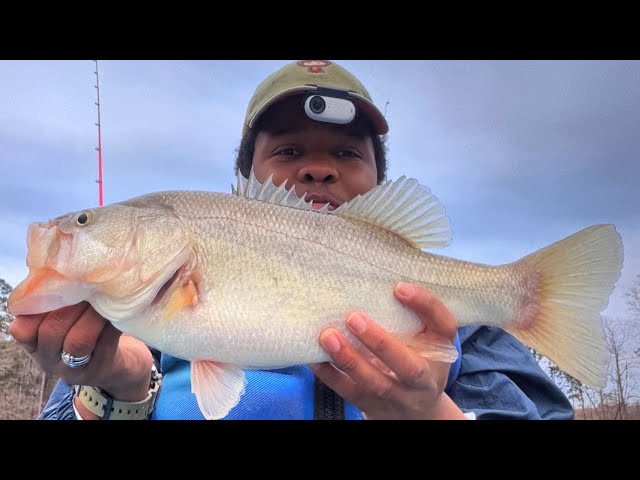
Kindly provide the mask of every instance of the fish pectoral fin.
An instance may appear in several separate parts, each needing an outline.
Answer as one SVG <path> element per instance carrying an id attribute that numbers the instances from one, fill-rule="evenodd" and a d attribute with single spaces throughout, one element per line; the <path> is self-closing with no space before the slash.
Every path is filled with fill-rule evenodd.
<path id="1" fill-rule="evenodd" d="M 408 346 L 413 349 L 421 356 L 429 360 L 447 363 L 454 363 L 458 357 L 458 352 L 455 345 L 441 336 L 425 332 L 417 335 L 409 341 Z"/>
<path id="2" fill-rule="evenodd" d="M 205 418 L 209 420 L 224 418 L 232 408 L 237 404 L 245 389 L 246 381 L 244 373 L 238 366 L 211 361 L 199 360 L 191 363 L 191 376 L 192 392 L 196 397 L 198 405 Z"/>
<path id="3" fill-rule="evenodd" d="M 193 280 L 190 279 L 186 284 L 175 289 L 172 293 L 167 305 L 164 310 L 164 320 L 168 320 L 172 318 L 184 308 L 192 308 L 196 306 L 198 302 L 198 291 Z"/>

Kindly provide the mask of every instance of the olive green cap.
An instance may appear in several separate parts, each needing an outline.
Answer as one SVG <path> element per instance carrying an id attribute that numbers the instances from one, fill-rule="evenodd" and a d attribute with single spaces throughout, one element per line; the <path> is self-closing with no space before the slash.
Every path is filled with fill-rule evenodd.
<path id="1" fill-rule="evenodd" d="M 313 91 L 315 87 L 321 87 L 347 90 L 359 110 L 371 120 L 378 134 L 383 135 L 387 133 L 389 128 L 384 116 L 374 104 L 369 93 L 361 82 L 347 70 L 333 62 L 324 60 L 300 60 L 286 65 L 266 78 L 257 88 L 249 103 L 247 110 L 243 127 L 243 135 L 253 126 L 259 117 L 273 104 L 291 95 L 302 94 L 308 91 Z"/>

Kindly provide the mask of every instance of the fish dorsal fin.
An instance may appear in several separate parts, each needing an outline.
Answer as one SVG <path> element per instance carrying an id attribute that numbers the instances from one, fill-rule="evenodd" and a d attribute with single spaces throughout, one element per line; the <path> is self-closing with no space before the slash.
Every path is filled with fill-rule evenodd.
<path id="1" fill-rule="evenodd" d="M 232 193 L 249 199 L 321 213 L 338 215 L 343 217 L 365 221 L 396 233 L 416 248 L 440 248 L 451 244 L 450 223 L 442 205 L 427 187 L 420 185 L 416 179 L 403 177 L 395 181 L 389 181 L 376 187 L 365 194 L 359 195 L 332 211 L 328 209 L 328 204 L 317 210 L 312 209 L 312 201 L 305 201 L 306 193 L 301 199 L 296 193 L 294 186 L 287 190 L 284 182 L 278 187 L 272 183 L 272 174 L 263 185 L 256 178 L 252 167 L 248 180 L 238 171 L 236 188 L 232 187 Z"/>
<path id="2" fill-rule="evenodd" d="M 420 185 L 416 179 L 403 177 L 395 181 L 389 181 L 343 204 L 331 213 L 349 218 L 357 219 L 371 223 L 391 231 L 402 237 L 416 248 L 440 248 L 449 245 L 452 237 L 449 220 L 445 213 L 443 206 L 427 187 Z"/>
<path id="3" fill-rule="evenodd" d="M 244 197 L 248 199 L 306 210 L 311 210 L 320 213 L 331 213 L 328 209 L 328 204 L 317 210 L 313 209 L 311 200 L 305 201 L 306 194 L 299 198 L 295 190 L 295 185 L 288 189 L 285 188 L 286 180 L 282 182 L 281 186 L 276 186 L 272 181 L 273 174 L 262 184 L 256 178 L 252 167 L 249 178 L 244 177 L 238 170 L 237 179 L 237 187 L 232 186 L 232 194 Z"/>

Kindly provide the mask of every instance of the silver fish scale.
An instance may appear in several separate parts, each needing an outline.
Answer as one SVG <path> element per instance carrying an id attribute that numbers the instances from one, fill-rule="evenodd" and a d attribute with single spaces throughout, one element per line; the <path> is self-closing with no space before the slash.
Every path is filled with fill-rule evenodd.
<path id="1" fill-rule="evenodd" d="M 429 288 L 448 305 L 460 323 L 502 324 L 515 315 L 524 291 L 522 273 L 511 268 L 483 266 L 425 253 L 412 247 L 398 235 L 362 221 L 342 218 L 337 215 L 300 210 L 246 199 L 242 197 L 206 192 L 169 192 L 147 196 L 140 201 L 148 205 L 158 203 L 168 206 L 184 223 L 190 235 L 203 280 L 197 308 L 184 310 L 170 320 L 162 320 L 163 311 L 151 310 L 147 322 L 131 322 L 130 330 L 168 353 L 190 360 L 205 358 L 259 368 L 265 368 L 329 360 L 327 354 L 318 345 L 318 335 L 324 327 L 332 325 L 358 344 L 343 324 L 347 313 L 355 309 L 364 311 L 389 331 L 406 339 L 420 328 L 420 320 L 394 298 L 393 287 L 399 281 L 415 282 Z"/>

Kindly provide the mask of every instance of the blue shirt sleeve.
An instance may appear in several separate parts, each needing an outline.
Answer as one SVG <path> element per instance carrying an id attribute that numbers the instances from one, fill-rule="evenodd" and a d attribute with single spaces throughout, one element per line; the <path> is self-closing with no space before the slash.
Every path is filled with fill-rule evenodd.
<path id="1" fill-rule="evenodd" d="M 73 404 L 74 388 L 70 385 L 60 379 L 56 384 L 45 406 L 38 416 L 36 420 L 76 420 Z"/>
<path id="2" fill-rule="evenodd" d="M 446 391 L 452 399 L 464 412 L 474 412 L 477 419 L 537 419 L 570 420 L 575 416 L 572 405 L 562 391 L 541 368 L 528 348 L 510 334 L 496 327 L 484 327 L 466 326 L 459 329 L 462 351 L 462 361 L 457 381 Z"/>

